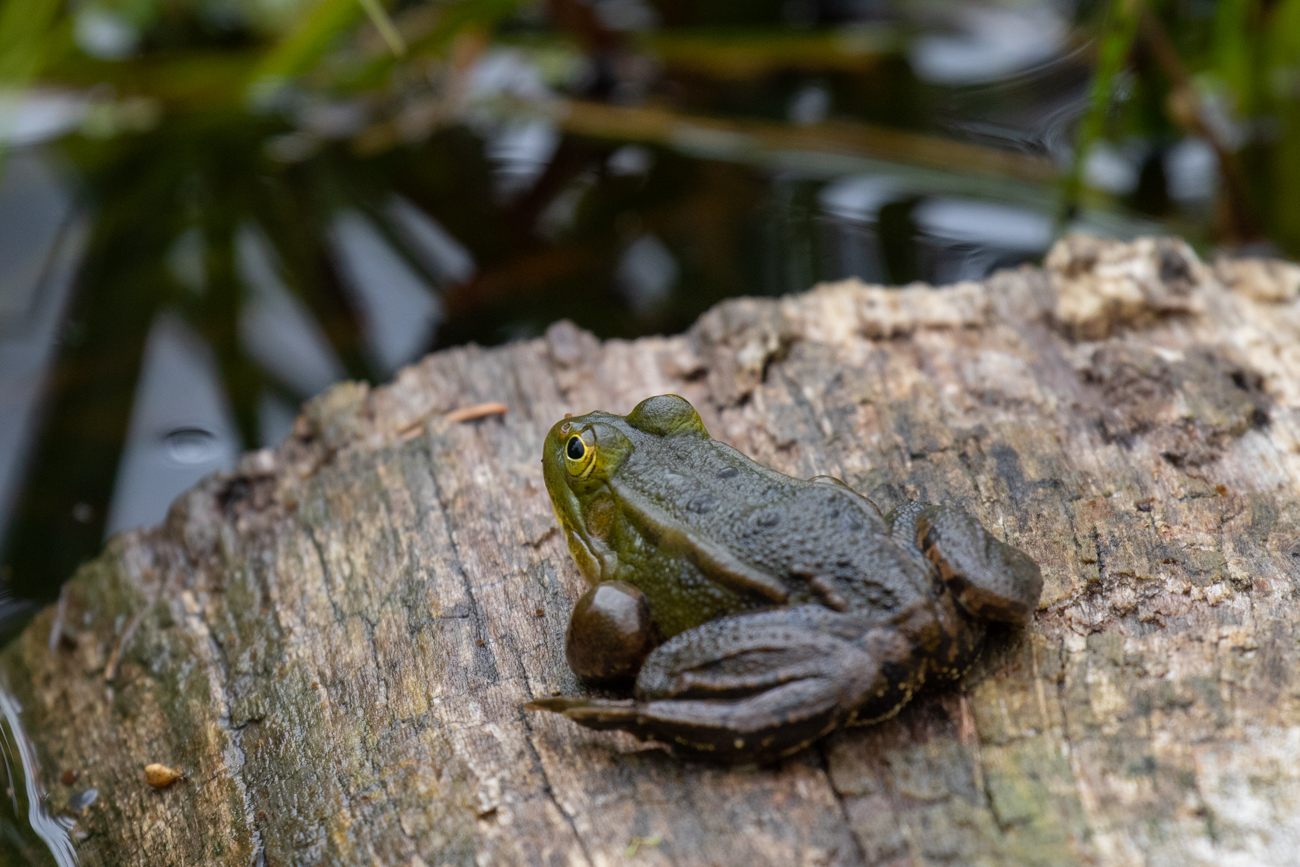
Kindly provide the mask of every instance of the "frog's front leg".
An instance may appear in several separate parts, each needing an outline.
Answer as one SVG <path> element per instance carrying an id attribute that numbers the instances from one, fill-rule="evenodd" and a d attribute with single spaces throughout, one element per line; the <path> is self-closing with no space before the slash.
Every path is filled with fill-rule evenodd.
<path id="1" fill-rule="evenodd" d="M 552 710 L 592 729 L 618 729 L 726 760 L 762 760 L 792 753 L 832 730 L 854 722 L 865 708 L 877 716 L 905 702 L 913 690 L 911 667 L 903 664 L 913 651 L 901 634 L 891 626 L 872 626 L 861 619 L 817 606 L 799 606 L 717 619 L 680 634 L 650 653 L 638 676 L 635 701 L 560 698 L 535 701 L 527 708 Z"/>

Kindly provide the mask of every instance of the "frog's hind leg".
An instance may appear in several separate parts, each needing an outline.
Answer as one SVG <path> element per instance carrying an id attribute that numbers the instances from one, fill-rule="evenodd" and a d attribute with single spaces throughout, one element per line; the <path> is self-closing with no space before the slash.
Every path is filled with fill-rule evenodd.
<path id="1" fill-rule="evenodd" d="M 585 726 L 597 729 L 618 729 L 724 760 L 764 760 L 795 752 L 835 728 L 851 723 L 875 693 L 895 692 L 881 668 L 891 668 L 886 661 L 907 652 L 892 629 L 873 629 L 858 619 L 816 606 L 800 606 L 714 620 L 677 636 L 651 653 L 638 676 L 636 701 L 553 699 L 534 702 L 530 707 L 556 711 Z"/>
<path id="2" fill-rule="evenodd" d="M 1038 565 L 1024 552 L 999 540 L 987 531 L 977 519 L 958 508 L 914 503 L 905 506 L 888 516 L 893 537 L 913 552 L 919 552 L 932 563 L 957 602 L 971 615 L 984 620 L 1024 624 L 1034 612 L 1041 594 L 1042 578 Z"/>

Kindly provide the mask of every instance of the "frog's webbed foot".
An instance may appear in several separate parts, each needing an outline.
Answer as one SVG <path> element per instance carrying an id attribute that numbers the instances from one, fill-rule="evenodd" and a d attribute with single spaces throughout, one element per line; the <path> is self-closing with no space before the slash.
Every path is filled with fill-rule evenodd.
<path id="1" fill-rule="evenodd" d="M 1042 576 L 1038 566 L 1025 552 L 994 537 L 975 518 L 958 508 L 912 502 L 889 515 L 892 535 L 902 543 L 919 551 L 932 562 L 955 599 L 971 615 L 986 620 L 1022 624 L 1027 622 L 1036 608 L 1042 590 Z"/>
<path id="2" fill-rule="evenodd" d="M 908 652 L 893 629 L 872 628 L 859 619 L 817 606 L 802 606 L 718 619 L 676 636 L 650 654 L 637 679 L 636 701 L 617 701 L 562 698 L 535 701 L 527 707 L 555 711 L 584 726 L 596 729 L 618 729 L 725 760 L 764 760 L 795 752 L 833 729 L 854 722 L 860 710 L 873 705 L 873 695 L 900 705 L 910 693 L 910 684 L 901 691 L 880 672 L 885 662 Z"/>

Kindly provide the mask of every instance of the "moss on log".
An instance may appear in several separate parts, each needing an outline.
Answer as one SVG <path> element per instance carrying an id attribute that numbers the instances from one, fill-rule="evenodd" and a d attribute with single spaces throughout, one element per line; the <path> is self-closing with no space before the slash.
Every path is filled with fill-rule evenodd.
<path id="1" fill-rule="evenodd" d="M 1058 245 L 1044 268 L 1002 272 L 981 283 L 889 290 L 844 281 L 797 297 L 726 301 L 681 337 L 602 342 L 564 322 L 537 340 L 435 353 L 379 389 L 343 383 L 310 402 L 293 435 L 280 449 L 246 455 L 235 472 L 210 478 L 177 501 L 162 527 L 117 536 L 0 657 L 0 672 L 19 703 L 53 810 L 92 785 L 99 799 L 74 814 L 76 855 L 84 865 L 820 864 L 1300 864 L 1300 268 L 1272 262 L 1201 263 L 1182 242 L 1149 239 L 1126 245 L 1071 238 Z M 582 584 L 552 517 L 537 463 L 545 430 L 566 411 L 626 410 L 661 391 L 687 396 L 715 436 L 787 474 L 836 474 L 886 508 L 910 498 L 957 503 L 1040 562 L 1046 581 L 1040 608 L 1028 629 L 998 633 L 960 686 L 922 694 L 890 722 L 840 733 L 773 768 L 731 769 L 684 761 L 626 736 L 585 731 L 554 715 L 522 713 L 528 699 L 581 690 L 564 662 L 563 633 Z M 186 772 L 166 789 L 145 784 L 151 762 Z M 508 412 L 447 413 L 495 400 Z"/>

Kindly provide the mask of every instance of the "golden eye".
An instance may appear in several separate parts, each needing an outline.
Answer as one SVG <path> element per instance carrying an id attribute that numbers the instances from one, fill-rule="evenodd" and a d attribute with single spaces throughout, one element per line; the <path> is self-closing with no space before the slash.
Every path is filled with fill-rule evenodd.
<path id="1" fill-rule="evenodd" d="M 571 436 L 566 442 L 564 448 L 565 463 L 570 475 L 578 479 L 585 479 L 591 474 L 596 465 L 596 449 L 591 432 L 584 432 Z"/>

